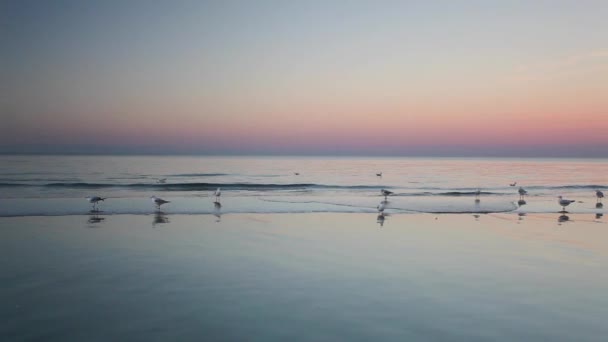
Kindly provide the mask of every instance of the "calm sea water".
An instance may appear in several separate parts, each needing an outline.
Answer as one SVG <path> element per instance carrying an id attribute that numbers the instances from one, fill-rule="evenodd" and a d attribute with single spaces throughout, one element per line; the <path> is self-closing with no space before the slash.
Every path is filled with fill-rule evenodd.
<path id="1" fill-rule="evenodd" d="M 381 200 L 380 189 L 388 189 L 396 194 L 390 198 L 387 212 L 402 213 L 431 212 L 553 212 L 559 209 L 555 196 L 562 195 L 578 201 L 567 209 L 571 212 L 597 213 L 595 191 L 608 188 L 608 160 L 589 159 L 453 159 L 431 158 L 342 158 L 320 157 L 185 157 L 163 156 L 0 156 L 0 216 L 83 214 L 91 208 L 84 198 L 88 196 L 109 197 L 99 208 L 106 214 L 129 213 L 149 213 L 154 209 L 149 197 L 155 195 L 171 201 L 162 210 L 171 213 L 213 213 L 218 209 L 213 206 L 211 194 L 219 186 L 222 190 L 222 212 L 266 213 L 279 212 L 373 212 Z M 524 187 L 529 193 L 524 203 L 518 203 L 518 186 Z M 474 193 L 479 188 L 482 193 L 480 203 L 474 202 Z"/>

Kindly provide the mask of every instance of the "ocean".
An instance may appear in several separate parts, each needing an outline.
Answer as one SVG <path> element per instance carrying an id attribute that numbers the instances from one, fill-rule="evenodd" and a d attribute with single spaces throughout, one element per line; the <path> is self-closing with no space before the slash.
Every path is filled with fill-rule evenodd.
<path id="1" fill-rule="evenodd" d="M 594 192 L 608 186 L 608 161 L 577 159 L 506 159 L 119 156 L 1 156 L 0 165 L 0 341 L 484 341 L 605 341 L 608 334 L 608 273 L 608 231 L 603 205 L 599 205 Z M 382 215 L 376 208 L 383 199 L 381 188 L 392 191 Z M 556 200 L 559 195 L 575 200 L 564 213 Z M 94 211 L 86 196 L 108 197 Z M 171 201 L 157 210 L 149 197 L 155 196 Z M 529 193 L 522 202 L 517 191 L 521 184 Z M 223 191 L 217 205 L 213 192 L 219 187 Z"/>
<path id="2" fill-rule="evenodd" d="M 550 213 L 560 211 L 556 197 L 560 195 L 577 201 L 567 208 L 572 213 L 597 213 L 595 191 L 608 189 L 608 159 L 576 159 L 404 158 L 336 157 L 250 157 L 164 156 L 0 156 L 0 216 L 57 215 L 75 215 L 88 213 L 92 206 L 84 199 L 90 195 L 107 198 L 98 208 L 105 214 L 146 214 L 156 210 L 149 198 L 155 195 L 171 202 L 161 207 L 165 213 L 208 214 L 217 213 L 212 194 L 218 188 L 222 189 L 221 213 L 375 212 L 378 205 L 383 199 L 379 190 L 386 189 L 393 192 L 386 213 L 495 213 L 499 212 Z M 528 193 L 522 203 L 517 192 L 521 185 Z M 477 189 L 481 192 L 479 201 L 475 201 Z"/>

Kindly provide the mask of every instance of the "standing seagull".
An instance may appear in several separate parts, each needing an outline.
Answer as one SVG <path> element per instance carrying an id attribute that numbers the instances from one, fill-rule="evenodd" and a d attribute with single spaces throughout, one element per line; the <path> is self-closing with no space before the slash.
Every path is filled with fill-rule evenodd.
<path id="1" fill-rule="evenodd" d="M 214 194 L 215 198 L 215 202 L 219 203 L 221 194 L 221 191 L 219 187 L 218 187 Z"/>
<path id="2" fill-rule="evenodd" d="M 100 201 L 103 201 L 107 198 L 102 198 L 98 196 L 94 196 L 90 197 L 87 197 L 88 202 L 92 204 L 92 207 L 93 211 L 97 211 L 98 210 L 97 206 Z"/>
<path id="3" fill-rule="evenodd" d="M 523 187 L 520 187 L 518 191 L 518 192 L 520 196 L 520 200 L 524 200 L 524 197 L 529 194 L 528 193 Z"/>
<path id="4" fill-rule="evenodd" d="M 562 205 L 563 212 L 566 212 L 565 209 L 566 206 L 570 205 L 570 204 L 575 202 L 575 200 L 570 200 L 562 198 L 562 196 L 558 196 L 558 203 L 561 207 Z"/>
<path id="5" fill-rule="evenodd" d="M 602 191 L 598 190 L 596 190 L 596 195 L 598 204 L 599 203 L 601 203 L 603 198 L 604 198 L 604 195 Z"/>
<path id="6" fill-rule="evenodd" d="M 385 197 L 385 201 L 387 201 L 387 197 L 393 194 L 394 193 L 390 191 L 385 189 L 381 189 L 381 194 Z"/>
<path id="7" fill-rule="evenodd" d="M 170 201 L 167 201 L 162 199 L 155 196 L 151 196 L 150 198 L 155 205 L 157 206 L 157 210 L 161 211 L 160 210 L 161 205 L 168 203 L 170 203 Z"/>

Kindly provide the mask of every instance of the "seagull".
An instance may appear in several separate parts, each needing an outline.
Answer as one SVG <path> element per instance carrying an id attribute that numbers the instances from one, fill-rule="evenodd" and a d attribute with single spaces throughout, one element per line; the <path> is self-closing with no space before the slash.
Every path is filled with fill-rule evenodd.
<path id="1" fill-rule="evenodd" d="M 511 185 L 509 186 L 513 187 L 517 185 L 517 182 L 514 182 L 508 185 Z"/>
<path id="2" fill-rule="evenodd" d="M 221 194 L 221 191 L 219 187 L 218 187 L 214 194 L 215 198 L 215 202 L 219 203 L 220 198 Z"/>
<path id="3" fill-rule="evenodd" d="M 385 189 L 381 189 L 381 193 L 385 198 L 385 202 L 387 199 L 387 197 L 393 194 L 393 192 Z"/>
<path id="4" fill-rule="evenodd" d="M 170 201 L 166 201 L 166 200 L 159 198 L 155 196 L 151 196 L 150 198 L 155 205 L 156 205 L 158 210 L 160 211 L 161 204 L 162 205 L 168 203 L 170 203 Z"/>
<path id="5" fill-rule="evenodd" d="M 100 201 L 103 201 L 107 198 L 103 198 L 98 196 L 93 196 L 91 197 L 87 197 L 88 202 L 92 204 L 92 207 L 93 211 L 97 211 L 97 206 Z"/>
<path id="6" fill-rule="evenodd" d="M 558 204 L 563 207 L 563 212 L 565 212 L 565 207 L 575 202 L 575 200 L 571 200 L 565 199 L 561 196 L 558 196 Z"/>
<path id="7" fill-rule="evenodd" d="M 158 179 L 157 182 L 159 184 L 165 184 L 167 179 L 165 178 L 160 178 L 162 179 Z"/>
<path id="8" fill-rule="evenodd" d="M 376 176 L 381 177 L 382 177 L 382 172 L 378 173 L 376 173 Z"/>
<path id="9" fill-rule="evenodd" d="M 603 198 L 604 198 L 604 195 L 602 191 L 598 190 L 596 190 L 596 195 L 598 204 L 599 203 L 601 203 Z"/>
<path id="10" fill-rule="evenodd" d="M 518 192 L 520 196 L 520 200 L 523 200 L 526 195 L 528 195 L 528 192 L 522 187 L 520 187 L 518 191 Z"/>

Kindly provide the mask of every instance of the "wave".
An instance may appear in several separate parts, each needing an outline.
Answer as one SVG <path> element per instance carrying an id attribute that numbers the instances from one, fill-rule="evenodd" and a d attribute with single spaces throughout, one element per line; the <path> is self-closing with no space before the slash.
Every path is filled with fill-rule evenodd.
<path id="1" fill-rule="evenodd" d="M 185 174 L 176 174 L 166 175 L 169 177 L 209 177 L 224 176 L 228 176 L 231 174 L 223 173 L 187 173 Z"/>
<path id="2" fill-rule="evenodd" d="M 242 183 L 185 183 L 163 184 L 141 183 L 124 184 L 90 183 L 78 182 L 76 183 L 51 183 L 39 185 L 20 183 L 0 183 L 0 187 L 37 187 L 54 188 L 77 189 L 97 189 L 114 188 L 137 189 L 152 189 L 162 191 L 210 191 L 218 188 L 236 190 L 255 190 L 259 191 L 266 190 L 297 190 L 320 189 L 361 189 L 380 190 L 381 186 L 369 185 L 359 185 L 351 186 L 331 185 L 308 183 L 278 184 Z"/>
<path id="3" fill-rule="evenodd" d="M 408 197 L 429 196 L 446 196 L 450 197 L 469 196 L 475 196 L 477 193 L 477 191 L 449 191 L 445 192 L 426 192 L 404 193 L 398 193 L 390 196 L 395 197 Z M 491 195 L 498 196 L 509 195 L 513 195 L 509 193 L 485 192 L 483 191 L 478 194 L 483 195 Z"/>
<path id="4" fill-rule="evenodd" d="M 32 183 L 6 182 L 0 182 L 0 188 L 34 187 L 66 189 L 106 189 L 110 188 L 123 189 L 147 189 L 161 191 L 211 191 L 220 188 L 230 190 L 269 191 L 276 190 L 309 191 L 320 189 L 331 190 L 361 190 L 378 191 L 383 188 L 388 189 L 400 189 L 423 190 L 418 192 L 396 193 L 392 196 L 400 197 L 421 196 L 446 196 L 450 197 L 467 196 L 476 196 L 476 189 L 466 188 L 437 188 L 433 187 L 409 188 L 393 186 L 369 185 L 334 185 L 310 183 L 291 183 L 285 184 L 263 183 L 225 183 L 203 182 L 175 183 L 99 183 L 77 182 L 58 182 L 38 184 Z M 589 184 L 589 185 L 530 186 L 524 187 L 529 190 L 555 190 L 603 190 L 608 189 L 606 185 Z M 481 191 L 480 195 L 484 196 L 491 195 L 495 196 L 512 195 L 515 191 L 505 192 Z M 224 175 L 222 174 L 206 174 L 210 175 Z"/>

